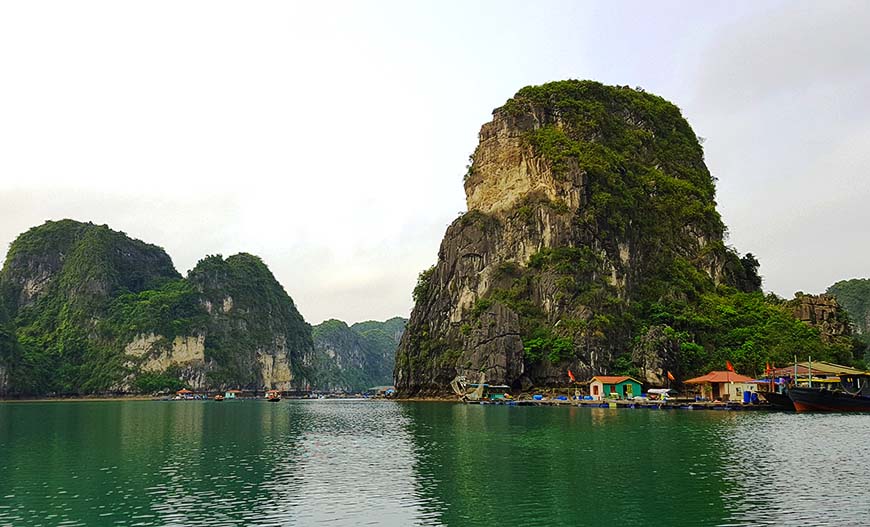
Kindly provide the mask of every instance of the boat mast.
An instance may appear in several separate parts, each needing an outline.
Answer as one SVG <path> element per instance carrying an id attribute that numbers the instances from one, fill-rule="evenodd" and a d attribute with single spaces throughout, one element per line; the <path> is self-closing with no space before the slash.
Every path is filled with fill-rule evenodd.
<path id="1" fill-rule="evenodd" d="M 812 388 L 812 363 L 811 356 L 808 357 L 808 362 L 809 366 L 808 373 L 809 387 Z"/>

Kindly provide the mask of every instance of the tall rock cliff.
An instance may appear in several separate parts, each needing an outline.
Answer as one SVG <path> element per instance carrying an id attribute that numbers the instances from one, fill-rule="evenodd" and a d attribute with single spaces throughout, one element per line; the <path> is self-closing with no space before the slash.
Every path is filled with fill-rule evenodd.
<path id="1" fill-rule="evenodd" d="M 490 382 L 520 386 L 564 384 L 569 367 L 579 378 L 609 371 L 616 357 L 628 356 L 641 328 L 637 318 L 647 316 L 654 304 L 667 301 L 688 302 L 722 284 L 753 292 L 760 287 L 754 257 L 741 258 L 723 244 L 724 226 L 715 208 L 714 181 L 705 165 L 701 146 L 677 107 L 658 97 L 629 87 L 611 87 L 588 81 L 566 81 L 525 88 L 493 113 L 492 121 L 484 125 L 465 180 L 468 211 L 449 227 L 440 248 L 436 265 L 422 274 L 414 293 L 416 303 L 398 352 L 395 379 L 402 394 L 443 392 L 456 374 L 474 378 L 483 370 Z"/>
<path id="2" fill-rule="evenodd" d="M 0 277 L 0 390 L 24 394 L 58 393 L 75 394 L 114 391 L 149 391 L 186 385 L 193 388 L 228 387 L 292 389 L 306 384 L 304 363 L 313 355 L 311 332 L 285 291 L 258 257 L 242 253 L 225 259 L 215 255 L 203 259 L 184 279 L 176 272 L 168 255 L 161 248 L 132 239 L 105 226 L 63 220 L 38 226 L 21 235 L 11 246 Z"/>

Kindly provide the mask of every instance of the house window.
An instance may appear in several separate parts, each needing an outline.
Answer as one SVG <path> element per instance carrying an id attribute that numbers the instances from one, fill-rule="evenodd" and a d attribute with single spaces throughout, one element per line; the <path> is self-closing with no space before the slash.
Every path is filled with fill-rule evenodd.
<path id="1" fill-rule="evenodd" d="M 614 385 L 610 385 L 610 393 L 616 393 L 616 386 Z"/>

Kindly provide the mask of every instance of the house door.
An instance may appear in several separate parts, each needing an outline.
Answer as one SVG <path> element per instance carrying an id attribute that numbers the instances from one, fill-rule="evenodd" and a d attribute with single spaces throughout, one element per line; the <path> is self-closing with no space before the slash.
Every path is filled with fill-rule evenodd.
<path id="1" fill-rule="evenodd" d="M 625 397 L 628 398 L 633 397 L 633 386 L 630 384 L 626 384 L 624 390 L 625 388 Z"/>
<path id="2" fill-rule="evenodd" d="M 597 385 L 593 385 L 592 388 L 592 395 L 599 395 L 599 386 Z"/>

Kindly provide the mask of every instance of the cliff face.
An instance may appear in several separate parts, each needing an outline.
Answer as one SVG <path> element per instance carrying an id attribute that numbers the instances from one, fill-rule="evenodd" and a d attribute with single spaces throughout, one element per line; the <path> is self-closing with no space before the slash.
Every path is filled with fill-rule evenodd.
<path id="1" fill-rule="evenodd" d="M 110 391 L 149 391 L 186 385 L 195 389 L 232 387 L 289 389 L 304 386 L 303 363 L 313 352 L 310 327 L 305 323 L 291 299 L 259 258 L 243 253 L 225 259 L 214 255 L 201 260 L 186 278 L 181 278 L 163 250 L 102 226 L 65 220 L 30 229 L 12 244 L 0 277 L 3 311 L 9 314 L 10 346 L 0 342 L 0 388 L 15 393 L 88 393 Z"/>
<path id="2" fill-rule="evenodd" d="M 818 329 L 823 341 L 830 342 L 839 337 L 848 337 L 852 335 L 849 317 L 833 295 L 826 294 L 816 295 L 799 294 L 787 304 L 795 317 L 805 323 Z"/>
<path id="3" fill-rule="evenodd" d="M 316 354 L 320 363 L 312 369 L 317 373 L 312 380 L 316 389 L 329 390 L 358 391 L 373 387 L 391 384 L 396 349 L 406 320 L 397 317 L 384 322 L 371 321 L 350 325 L 338 320 L 329 320 L 313 327 L 313 335 Z"/>
<path id="4" fill-rule="evenodd" d="M 14 333 L 14 328 L 9 325 L 2 314 L 2 308 L 0 308 L 0 396 L 6 395 L 10 387 L 9 370 L 9 365 L 17 363 L 20 359 L 18 343 Z"/>
<path id="5" fill-rule="evenodd" d="M 723 244 L 724 227 L 715 209 L 714 186 L 695 135 L 676 107 L 656 96 L 627 88 L 611 87 L 588 81 L 568 81 L 526 88 L 493 113 L 493 120 L 483 126 L 465 183 L 468 211 L 447 229 L 435 267 L 423 273 L 415 291 L 416 304 L 397 354 L 396 385 L 405 394 L 443 392 L 456 374 L 474 378 L 483 370 L 489 382 L 517 386 L 563 384 L 568 367 L 581 377 L 607 372 L 616 357 L 630 353 L 636 333 L 638 312 L 661 300 L 687 301 L 722 284 L 758 290 L 757 262 L 742 260 Z"/>

